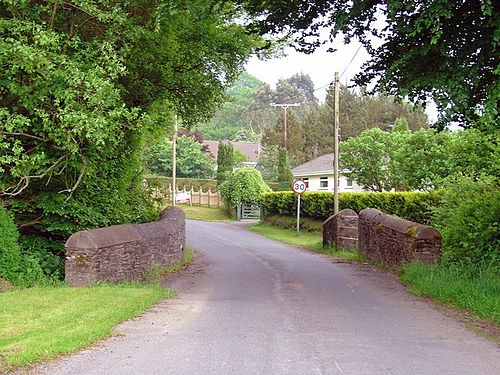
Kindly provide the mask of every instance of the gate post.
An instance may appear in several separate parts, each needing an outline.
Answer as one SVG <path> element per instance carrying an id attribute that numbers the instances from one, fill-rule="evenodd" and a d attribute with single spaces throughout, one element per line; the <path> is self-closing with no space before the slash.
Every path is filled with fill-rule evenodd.
<path id="1" fill-rule="evenodd" d="M 236 206 L 237 219 L 239 222 L 242 218 L 242 205 L 241 203 Z"/>

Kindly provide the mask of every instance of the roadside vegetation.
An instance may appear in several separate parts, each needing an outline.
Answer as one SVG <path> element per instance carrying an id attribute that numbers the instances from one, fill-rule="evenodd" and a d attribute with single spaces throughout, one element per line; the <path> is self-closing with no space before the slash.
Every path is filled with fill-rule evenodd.
<path id="1" fill-rule="evenodd" d="M 339 250 L 333 247 L 328 247 L 324 248 L 322 245 L 322 234 L 318 232 L 300 231 L 298 235 L 295 229 L 284 228 L 269 224 L 261 223 L 250 227 L 250 230 L 261 234 L 268 238 L 289 244 L 305 248 L 323 254 L 351 261 L 360 261 L 361 259 L 359 253 Z"/>
<path id="2" fill-rule="evenodd" d="M 227 209 L 223 207 L 217 207 L 195 206 L 191 206 L 186 204 L 178 205 L 178 207 L 182 209 L 186 215 L 186 219 L 209 221 L 219 222 L 220 221 L 230 221 L 235 219 L 229 214 Z"/>
<path id="3" fill-rule="evenodd" d="M 5 371 L 15 367 L 31 365 L 37 362 L 55 358 L 63 354 L 68 354 L 85 347 L 113 334 L 113 328 L 116 324 L 141 314 L 162 298 L 174 296 L 174 292 L 154 285 L 127 284 L 114 286 L 108 285 L 101 285 L 85 288 L 69 288 L 63 285 L 55 287 L 37 287 L 13 291 L 0 294 L 0 371 Z"/>

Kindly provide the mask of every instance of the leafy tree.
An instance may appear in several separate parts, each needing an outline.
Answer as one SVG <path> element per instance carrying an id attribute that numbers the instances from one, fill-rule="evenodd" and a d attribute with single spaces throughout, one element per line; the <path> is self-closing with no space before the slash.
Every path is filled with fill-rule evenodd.
<path id="1" fill-rule="evenodd" d="M 217 174 L 216 178 L 219 185 L 220 184 L 227 179 L 229 175 L 233 172 L 234 162 L 234 149 L 231 143 L 227 143 L 219 142 L 218 148 L 217 159 Z"/>
<path id="2" fill-rule="evenodd" d="M 373 128 L 365 131 L 357 137 L 350 138 L 349 140 L 340 144 L 340 163 L 342 169 L 347 171 L 345 175 L 356 181 L 370 191 L 390 191 L 393 187 L 391 181 L 388 167 L 390 160 L 389 149 L 390 151 L 390 134 L 378 128 Z"/>
<path id="3" fill-rule="evenodd" d="M 0 189 L 22 235 L 21 242 L 38 247 L 33 252 L 49 250 L 58 253 L 64 239 L 77 230 L 120 223 L 153 220 L 157 214 L 142 185 L 143 157 L 146 135 L 171 131 L 174 110 L 188 124 L 209 116 L 224 96 L 224 90 L 236 78 L 249 55 L 261 43 L 260 39 L 248 33 L 237 19 L 237 9 L 229 4 L 210 4 L 201 0 L 175 2 L 137 0 L 125 2 L 85 1 L 14 1 L 0 0 L 0 93 Z M 43 236 L 47 241 L 34 241 L 34 236 Z"/>
<path id="4" fill-rule="evenodd" d="M 494 136 L 481 133 L 475 129 L 453 132 L 446 131 L 438 132 L 432 129 L 422 129 L 414 133 L 407 131 L 401 131 L 385 132 L 379 129 L 370 129 L 358 136 L 341 143 L 341 166 L 349 171 L 348 175 L 355 180 L 366 186 L 368 190 L 376 191 L 389 190 L 424 190 L 446 186 L 446 180 L 452 176 L 459 177 L 467 177 L 477 181 L 484 176 L 500 176 L 500 148 Z"/>
<path id="5" fill-rule="evenodd" d="M 255 134 L 260 133 L 259 127 L 255 128 L 252 123 L 248 121 L 247 108 L 258 92 L 264 85 L 260 80 L 244 71 L 227 91 L 227 98 L 222 107 L 218 109 L 214 116 L 211 120 L 200 125 L 198 127 L 206 139 L 215 140 L 229 140 L 236 141 L 245 140 L 250 141 L 256 138 Z"/>
<path id="6" fill-rule="evenodd" d="M 181 136 L 177 138 L 176 169 L 177 176 L 181 178 L 210 178 L 214 175 L 215 163 L 213 159 L 208 153 L 203 151 L 203 145 L 190 136 Z M 149 170 L 154 173 L 168 176 L 172 176 L 173 150 L 171 141 L 166 140 L 155 145 L 150 148 L 147 162 Z"/>
<path id="7" fill-rule="evenodd" d="M 418 0 L 383 0 L 346 2 L 342 0 L 307 1 L 293 2 L 281 0 L 271 2 L 256 0 L 240 0 L 241 5 L 255 18 L 249 27 L 264 34 L 285 34 L 292 36 L 297 48 L 308 53 L 322 44 L 320 30 L 326 27 L 331 30 L 330 39 L 341 33 L 347 43 L 356 38 L 364 45 L 373 58 L 364 65 L 362 72 L 357 75 L 355 82 L 361 86 L 374 82 L 377 90 L 423 102 L 431 96 L 442 112 L 441 122 L 456 121 L 465 126 L 496 126 L 499 96 L 498 29 L 500 14 L 498 2 L 478 0 L 462 1 Z M 381 15 L 384 19 L 384 26 L 377 26 Z"/>
<path id="8" fill-rule="evenodd" d="M 293 175 L 290 168 L 290 163 L 288 157 L 288 151 L 284 148 L 280 148 L 278 152 L 278 174 L 277 178 L 278 186 L 280 190 L 290 190 L 290 186 L 293 180 Z"/>
<path id="9" fill-rule="evenodd" d="M 234 207 L 243 202 L 253 204 L 258 204 L 262 193 L 272 190 L 263 180 L 260 172 L 252 168 L 246 167 L 237 170 L 222 184 L 220 185 L 219 190 L 226 204 L 230 207 Z"/>

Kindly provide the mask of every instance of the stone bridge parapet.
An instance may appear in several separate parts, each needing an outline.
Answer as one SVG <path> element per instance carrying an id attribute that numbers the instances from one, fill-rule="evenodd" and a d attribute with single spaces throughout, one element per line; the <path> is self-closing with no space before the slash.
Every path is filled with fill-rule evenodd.
<path id="1" fill-rule="evenodd" d="M 435 264 L 440 260 L 441 236 L 438 231 L 431 227 L 413 222 L 394 216 L 385 214 L 373 208 L 368 208 L 363 210 L 359 214 L 359 249 L 364 258 L 370 261 L 383 264 L 391 268 L 396 268 L 406 263 L 417 261 L 428 264 Z"/>
<path id="2" fill-rule="evenodd" d="M 178 208 L 168 208 L 161 213 L 159 221 L 145 224 L 130 224 L 118 225 L 74 233 L 67 241 L 65 245 L 66 251 L 65 274 L 66 283 L 70 286 L 82 286 L 89 285 L 99 282 L 122 283 L 141 279 L 147 273 L 153 269 L 167 265 L 181 259 L 185 240 L 185 214 Z"/>

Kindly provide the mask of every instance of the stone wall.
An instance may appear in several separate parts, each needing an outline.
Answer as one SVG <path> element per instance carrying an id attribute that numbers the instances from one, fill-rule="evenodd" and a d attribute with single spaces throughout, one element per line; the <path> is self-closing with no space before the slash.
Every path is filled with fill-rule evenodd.
<path id="1" fill-rule="evenodd" d="M 159 222 L 140 224 L 125 224 L 74 233 L 67 241 L 65 245 L 66 249 L 65 275 L 67 284 L 71 286 L 85 286 L 101 281 L 116 283 L 128 282 L 140 279 L 149 271 L 155 268 L 167 265 L 181 259 L 185 240 L 185 217 L 183 211 L 176 207 L 166 209 L 161 213 Z"/>
<path id="2" fill-rule="evenodd" d="M 326 247 L 333 244 L 338 249 L 353 251 L 357 249 L 358 245 L 358 216 L 355 211 L 348 209 L 343 209 L 335 215 L 329 217 L 323 224 L 323 246 Z"/>
<path id="3" fill-rule="evenodd" d="M 391 268 L 396 268 L 406 263 L 414 261 L 418 261 L 429 264 L 434 264 L 438 262 L 440 256 L 441 238 L 440 234 L 434 229 L 428 226 L 416 223 L 394 216 L 385 214 L 375 209 L 369 208 L 362 210 L 359 214 L 359 248 L 361 253 L 366 259 L 370 261 L 384 264 Z"/>

